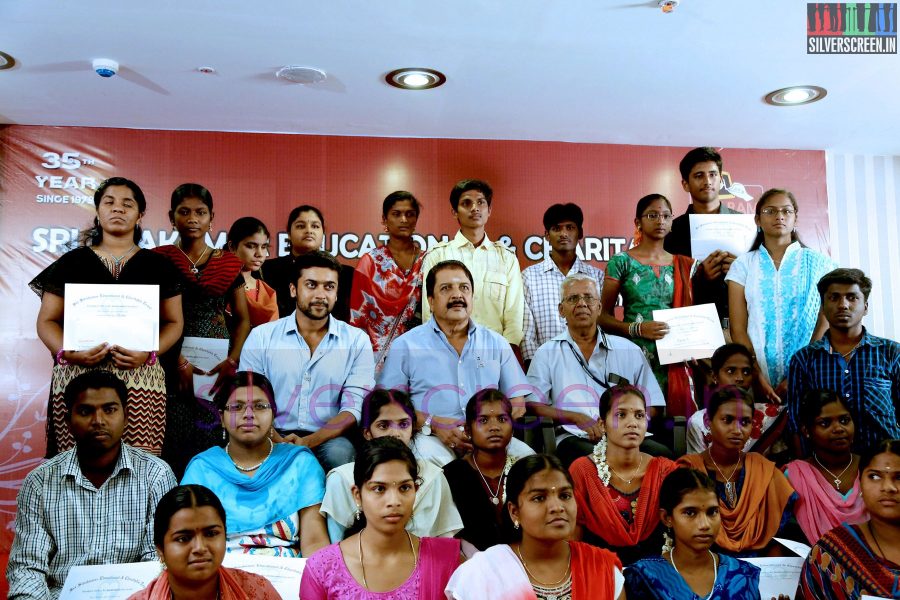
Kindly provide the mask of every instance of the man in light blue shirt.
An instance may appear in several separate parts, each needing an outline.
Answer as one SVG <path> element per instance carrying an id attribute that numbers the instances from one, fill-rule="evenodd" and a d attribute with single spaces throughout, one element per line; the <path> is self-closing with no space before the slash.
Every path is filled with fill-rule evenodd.
<path id="1" fill-rule="evenodd" d="M 569 273 L 560 286 L 559 312 L 565 319 L 568 328 L 539 347 L 530 364 L 528 378 L 532 391 L 528 399 L 529 410 L 539 416 L 552 418 L 561 424 L 557 431 L 557 455 L 567 467 L 577 458 L 589 454 L 602 434 L 602 425 L 599 421 L 599 400 L 604 391 L 619 383 L 629 383 L 643 390 L 648 403 L 648 413 L 656 407 L 665 408 L 665 400 L 651 368 L 639 347 L 625 338 L 607 335 L 596 325 L 600 307 L 600 295 L 596 278 L 582 273 Z M 644 451 L 654 455 L 671 453 L 660 444 L 646 440 L 642 446 Z"/>
<path id="2" fill-rule="evenodd" d="M 471 450 L 472 446 L 463 430 L 465 407 L 471 396 L 481 389 L 497 388 L 513 401 L 513 419 L 525 414 L 523 397 L 527 392 L 527 380 L 507 340 L 499 334 L 471 320 L 474 290 L 473 278 L 467 267 L 460 261 L 448 260 L 436 264 L 428 273 L 425 284 L 427 298 L 434 315 L 427 322 L 398 337 L 391 346 L 378 382 L 381 388 L 408 390 L 417 412 L 417 422 L 424 434 L 416 438 L 414 449 L 420 459 L 429 460 L 442 467 L 460 454 Z M 525 443 L 513 438 L 508 451 L 511 455 L 521 456 L 534 453 Z"/>
<path id="3" fill-rule="evenodd" d="M 331 255 L 317 250 L 297 258 L 294 265 L 295 274 L 289 288 L 296 301 L 296 310 L 292 315 L 259 326 L 252 330 L 242 349 L 240 369 L 265 374 L 273 384 L 279 411 L 275 419 L 276 430 L 289 442 L 309 447 L 316 455 L 325 472 L 355 459 L 354 446 L 343 434 L 355 426 L 359 419 L 363 398 L 374 385 L 374 356 L 368 336 L 361 330 L 330 317 L 337 296 L 340 265 Z"/>

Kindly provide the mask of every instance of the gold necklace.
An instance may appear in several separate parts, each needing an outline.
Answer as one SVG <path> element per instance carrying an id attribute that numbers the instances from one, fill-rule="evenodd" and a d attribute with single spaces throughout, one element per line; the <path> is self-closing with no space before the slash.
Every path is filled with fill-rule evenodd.
<path id="1" fill-rule="evenodd" d="M 642 466 L 643 462 L 643 454 L 640 454 L 640 460 L 638 466 L 632 474 L 630 478 L 627 479 L 618 474 L 610 465 L 609 467 L 610 471 L 617 477 L 628 485 L 630 485 L 639 472 Z"/>
<path id="2" fill-rule="evenodd" d="M 363 556 L 363 552 L 361 540 L 363 529 L 358 535 L 358 547 L 360 566 L 362 573 L 363 585 L 368 591 L 368 586 L 365 572 L 365 568 Z M 414 564 L 413 573 L 417 567 L 417 554 L 413 543 L 411 534 L 406 530 L 411 550 L 414 560 Z"/>
<path id="3" fill-rule="evenodd" d="M 185 256 L 191 264 L 190 272 L 195 275 L 199 280 L 199 270 L 197 264 L 202 261 L 203 258 L 209 250 L 211 248 L 206 244 L 203 251 L 196 261 L 192 260 L 188 254 L 184 251 L 179 241 L 179 243 L 175 245 Z"/>
<path id="4" fill-rule="evenodd" d="M 840 486 L 844 473 L 852 466 L 853 462 L 853 458 L 852 453 L 850 461 L 846 467 L 837 475 L 833 474 L 818 458 L 814 451 L 813 453 L 813 457 L 820 467 L 833 478 L 833 482 L 835 486 L 836 490 L 840 491 Z"/>
<path id="5" fill-rule="evenodd" d="M 726 477 L 715 461 L 710 448 L 707 451 L 711 461 L 721 476 L 725 481 L 725 487 L 726 499 L 730 507 L 735 507 L 737 498 L 736 485 L 730 480 L 733 478 L 741 464 L 742 452 L 739 456 L 739 460 L 735 465 L 730 475 L 726 479 Z"/>
<path id="6" fill-rule="evenodd" d="M 516 548 L 516 552 L 528 576 L 539 585 L 546 588 L 554 588 L 562 584 L 569 575 L 571 568 L 571 549 L 567 541 L 566 543 L 569 553 L 567 566 L 561 579 L 554 583 L 545 583 L 535 577 L 528 568 L 525 560 L 521 552 L 521 544 Z"/>

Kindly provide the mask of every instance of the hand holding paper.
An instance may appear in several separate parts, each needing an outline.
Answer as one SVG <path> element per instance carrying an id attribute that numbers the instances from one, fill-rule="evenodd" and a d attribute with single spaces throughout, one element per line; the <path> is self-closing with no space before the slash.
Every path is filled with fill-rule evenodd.
<path id="1" fill-rule="evenodd" d="M 653 310 L 654 320 L 665 322 L 669 327 L 669 333 L 656 341 L 660 364 L 669 364 L 711 357 L 717 348 L 725 343 L 724 337 L 715 304 L 701 305 L 659 310 Z"/>

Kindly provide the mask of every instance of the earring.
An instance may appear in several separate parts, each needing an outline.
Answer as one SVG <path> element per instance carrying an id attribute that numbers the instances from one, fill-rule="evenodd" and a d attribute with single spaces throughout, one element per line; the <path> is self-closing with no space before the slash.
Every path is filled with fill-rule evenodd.
<path id="1" fill-rule="evenodd" d="M 355 520 L 358 521 L 360 520 L 361 516 L 361 506 L 358 505 L 355 514 Z"/>
<path id="2" fill-rule="evenodd" d="M 223 427 L 222 434 L 222 439 L 227 442 L 228 440 L 227 429 L 226 431 Z"/>
<path id="3" fill-rule="evenodd" d="M 520 527 L 520 525 L 518 521 L 514 520 L 513 523 L 515 529 L 518 530 Z"/>
<path id="4" fill-rule="evenodd" d="M 162 556 L 158 556 L 158 559 L 161 565 L 162 570 L 164 570 L 164 572 L 167 568 L 167 566 Z"/>
<path id="5" fill-rule="evenodd" d="M 672 538 L 670 535 L 671 528 L 667 528 L 663 533 L 663 537 L 664 543 L 662 547 L 662 553 L 671 553 L 674 547 L 674 543 Z"/>

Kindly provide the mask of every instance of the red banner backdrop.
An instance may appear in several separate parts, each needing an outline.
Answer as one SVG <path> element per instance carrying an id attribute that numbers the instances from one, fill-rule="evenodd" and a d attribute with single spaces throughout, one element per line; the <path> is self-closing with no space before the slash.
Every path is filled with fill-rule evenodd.
<path id="1" fill-rule="evenodd" d="M 104 179 L 115 174 L 136 180 L 148 198 L 144 247 L 173 242 L 167 214 L 171 190 L 183 182 L 197 182 L 209 188 L 214 198 L 213 243 L 222 246 L 229 225 L 240 216 L 255 215 L 281 236 L 279 251 L 286 252 L 285 221 L 289 210 L 299 204 L 314 204 L 323 210 L 326 222 L 326 248 L 350 264 L 379 241 L 382 198 L 396 189 L 411 190 L 425 206 L 418 225 L 420 243 L 430 246 L 457 230 L 447 201 L 452 184 L 463 177 L 488 180 L 495 190 L 488 235 L 515 247 L 523 268 L 543 257 L 541 214 L 553 202 L 577 202 L 585 212 L 584 258 L 600 266 L 631 243 L 635 202 L 643 195 L 658 191 L 671 199 L 676 215 L 684 211 L 690 199 L 681 188 L 677 165 L 687 148 L 510 141 L 377 138 L 13 126 L 0 127 L 0 292 L 5 308 L 0 335 L 0 554 L 9 551 L 16 493 L 25 475 L 39 464 L 44 451 L 44 423 L 52 358 L 34 332 L 39 300 L 27 287 L 31 278 L 61 254 L 93 218 L 92 190 Z M 800 202 L 799 230 L 807 245 L 828 251 L 828 226 L 824 152 L 813 151 L 723 149 L 727 189 L 722 190 L 723 203 L 749 213 L 764 189 L 782 187 L 792 190 Z"/>

